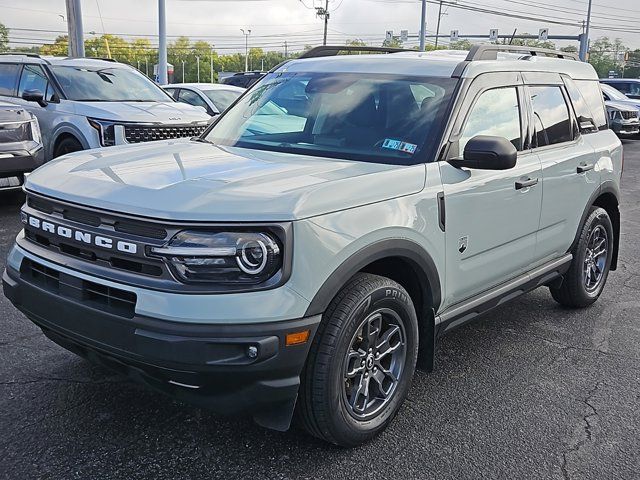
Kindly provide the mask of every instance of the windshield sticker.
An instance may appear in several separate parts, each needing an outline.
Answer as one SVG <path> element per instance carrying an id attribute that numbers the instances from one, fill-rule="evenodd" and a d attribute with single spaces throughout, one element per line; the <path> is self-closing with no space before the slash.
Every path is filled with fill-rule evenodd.
<path id="1" fill-rule="evenodd" d="M 383 141 L 382 148 L 385 148 L 404 152 L 413 155 L 417 149 L 417 145 L 409 143 L 394 139 L 388 139 L 388 138 Z"/>

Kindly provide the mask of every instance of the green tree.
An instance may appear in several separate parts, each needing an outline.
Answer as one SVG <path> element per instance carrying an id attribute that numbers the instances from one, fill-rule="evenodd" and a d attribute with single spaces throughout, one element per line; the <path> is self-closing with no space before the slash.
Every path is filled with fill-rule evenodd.
<path id="1" fill-rule="evenodd" d="M 360 46 L 364 47 L 368 45 L 362 40 L 360 39 L 350 39 L 345 42 L 345 45 L 350 46 Z"/>
<path id="2" fill-rule="evenodd" d="M 61 56 L 68 56 L 68 35 L 62 35 L 57 37 L 56 38 L 53 44 L 45 44 L 40 48 L 40 52 L 42 55 Z"/>
<path id="3" fill-rule="evenodd" d="M 467 39 L 464 39 L 453 42 L 450 43 L 448 48 L 454 50 L 470 50 L 472 46 L 472 42 Z"/>
<path id="4" fill-rule="evenodd" d="M 394 48 L 402 48 L 403 44 L 399 37 L 392 37 L 392 39 L 391 40 L 385 39 L 382 44 L 383 47 Z"/>
<path id="5" fill-rule="evenodd" d="M 539 48 L 552 49 L 556 49 L 556 46 L 554 42 L 548 40 L 546 41 L 541 41 L 537 39 L 524 39 L 514 38 L 512 42 L 509 43 L 512 45 L 521 46 L 525 46 Z M 523 33 L 523 35 L 531 35 L 528 33 Z"/>
<path id="6" fill-rule="evenodd" d="M 600 77 L 607 77 L 610 71 L 615 71 L 621 73 L 621 63 L 615 56 L 623 53 L 629 49 L 624 45 L 620 39 L 616 39 L 612 40 L 608 37 L 601 37 L 592 43 L 589 50 L 589 57 L 588 61 L 592 64 Z"/>
<path id="7" fill-rule="evenodd" d="M 9 46 L 9 31 L 5 26 L 4 24 L 0 23 L 0 52 L 3 52 L 8 50 Z"/>

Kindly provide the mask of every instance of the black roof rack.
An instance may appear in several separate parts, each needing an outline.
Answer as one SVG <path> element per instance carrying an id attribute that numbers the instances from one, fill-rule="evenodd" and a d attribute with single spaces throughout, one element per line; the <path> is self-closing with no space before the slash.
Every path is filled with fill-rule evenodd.
<path id="1" fill-rule="evenodd" d="M 553 57 L 563 59 L 579 60 L 578 54 L 571 52 L 566 52 L 559 50 L 545 49 L 543 48 L 524 46 L 504 45 L 490 44 L 478 44 L 472 46 L 466 58 L 466 61 L 487 60 L 496 60 L 498 52 L 507 52 L 520 53 L 532 56 L 542 56 Z"/>
<path id="2" fill-rule="evenodd" d="M 299 58 L 313 58 L 331 56 L 335 56 L 342 52 L 366 52 L 389 53 L 395 53 L 409 50 L 399 48 L 385 47 L 354 46 L 338 45 L 336 46 L 320 46 L 312 48 L 302 54 Z"/>
<path id="3" fill-rule="evenodd" d="M 66 57 L 65 60 L 73 60 L 85 58 L 85 59 L 94 60 L 98 60 L 110 62 L 114 63 L 118 63 L 118 61 L 112 58 L 100 57 Z"/>
<path id="4" fill-rule="evenodd" d="M 27 52 L 2 52 L 0 55 L 7 56 L 25 56 L 33 58 L 42 58 L 39 54 Z"/>

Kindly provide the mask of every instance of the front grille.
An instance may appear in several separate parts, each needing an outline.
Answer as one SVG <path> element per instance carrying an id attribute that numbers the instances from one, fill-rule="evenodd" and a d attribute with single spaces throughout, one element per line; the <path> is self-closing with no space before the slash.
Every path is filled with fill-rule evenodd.
<path id="1" fill-rule="evenodd" d="M 64 218 L 87 226 L 112 228 L 118 232 L 125 233 L 142 237 L 162 240 L 167 237 L 167 230 L 150 222 L 138 221 L 134 221 L 110 214 L 99 214 L 95 212 L 67 206 L 64 204 L 28 195 L 27 198 L 27 205 L 34 209 L 47 214 L 58 213 Z"/>
<path id="2" fill-rule="evenodd" d="M 125 125 L 124 128 L 126 141 L 130 143 L 136 143 L 149 141 L 170 139 L 199 136 L 206 128 L 206 125 Z"/>
<path id="3" fill-rule="evenodd" d="M 78 301 L 89 307 L 127 318 L 132 318 L 135 313 L 136 297 L 135 293 L 84 280 L 52 269 L 32 260 L 25 258 L 22 262 L 20 272 L 23 279 L 28 282 L 56 295 Z"/>
<path id="4" fill-rule="evenodd" d="M 621 111 L 621 114 L 624 119 L 631 119 L 638 118 L 638 112 L 634 111 Z"/>

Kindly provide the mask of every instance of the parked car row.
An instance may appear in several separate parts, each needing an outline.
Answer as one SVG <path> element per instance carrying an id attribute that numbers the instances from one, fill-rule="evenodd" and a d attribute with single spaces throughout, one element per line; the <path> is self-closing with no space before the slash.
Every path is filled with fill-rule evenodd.
<path id="1" fill-rule="evenodd" d="M 243 93 L 245 89 L 229 85 L 203 84 L 168 85 L 163 89 L 131 66 L 106 59 L 43 57 L 33 54 L 0 54 L 0 133 L 0 178 L 22 178 L 23 174 L 32 170 L 42 163 L 58 156 L 80 150 L 151 141 L 196 136 L 204 131 L 212 116 L 220 114 Z M 13 186 L 17 182 L 2 180 L 0 187 Z M 22 142 L 31 142 L 24 150 L 15 145 Z"/>

